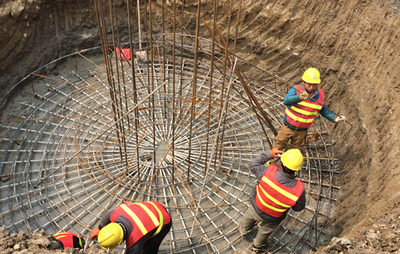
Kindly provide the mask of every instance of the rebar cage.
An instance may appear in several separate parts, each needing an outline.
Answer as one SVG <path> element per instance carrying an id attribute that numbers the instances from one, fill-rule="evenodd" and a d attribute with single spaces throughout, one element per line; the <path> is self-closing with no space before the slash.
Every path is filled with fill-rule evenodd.
<path id="1" fill-rule="evenodd" d="M 139 43 L 133 43 L 132 52 L 138 51 L 153 52 L 147 61 L 123 61 L 110 51 L 107 64 L 99 57 L 101 48 L 83 50 L 56 60 L 37 70 L 17 84 L 1 100 L 19 89 L 25 97 L 20 103 L 4 110 L 0 128 L 1 153 L 0 170 L 1 179 L 0 188 L 1 224 L 12 232 L 43 230 L 51 234 L 69 230 L 87 237 L 106 212 L 127 200 L 134 202 L 157 200 L 167 208 L 172 218 L 172 228 L 160 247 L 160 253 L 230 253 L 234 250 L 250 249 L 250 244 L 241 237 L 238 231 L 240 220 L 249 205 L 248 197 L 257 180 L 247 167 L 251 159 L 268 149 L 281 125 L 285 108 L 281 100 L 289 88 L 282 79 L 223 50 L 222 46 L 213 48 L 213 41 L 200 38 L 197 63 L 194 36 L 162 34 L 153 36 L 153 48 L 147 47 L 139 48 Z M 315 139 L 302 147 L 305 159 L 299 178 L 306 184 L 307 202 L 306 209 L 300 212 L 289 211 L 288 215 L 269 239 L 271 253 L 304 253 L 315 249 L 324 232 L 325 224 L 330 215 L 333 192 L 334 157 L 332 142 L 324 120 L 318 116 L 311 131 Z M 56 66 L 61 63 L 77 63 L 74 69 L 64 73 L 44 73 L 48 66 Z M 172 36 L 176 36 L 183 44 L 171 45 Z M 264 112 L 259 111 L 251 97 L 255 99 Z M 173 59 L 173 52 L 180 56 Z"/>

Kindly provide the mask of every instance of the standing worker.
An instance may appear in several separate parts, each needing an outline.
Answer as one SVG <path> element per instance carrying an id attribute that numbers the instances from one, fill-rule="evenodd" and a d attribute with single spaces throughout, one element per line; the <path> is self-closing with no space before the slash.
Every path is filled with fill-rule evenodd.
<path id="1" fill-rule="evenodd" d="M 324 117 L 332 122 L 337 122 L 345 120 L 344 116 L 339 117 L 326 108 L 324 101 L 325 97 L 322 89 L 317 87 L 319 83 L 321 83 L 319 70 L 313 68 L 309 68 L 304 73 L 302 77 L 303 85 L 294 85 L 288 92 L 283 102 L 287 107 L 285 111 L 284 122 L 276 138 L 276 141 L 273 147 L 281 150 L 285 148 L 289 140 L 291 140 L 290 148 L 299 148 L 305 142 L 307 134 L 307 130 L 312 127 L 315 116 L 319 113 Z"/>
<path id="2" fill-rule="evenodd" d="M 141 253 L 152 254 L 156 254 L 162 241 L 169 231 L 172 223 L 170 215 L 162 205 L 156 201 L 137 203 L 133 203 L 126 201 L 115 209 L 107 212 L 100 223 L 98 228 L 94 229 L 90 237 L 91 240 L 98 240 L 98 242 L 103 249 L 110 251 L 116 248 L 124 239 L 126 242 L 127 254 L 137 254 Z"/>
<path id="3" fill-rule="evenodd" d="M 69 248 L 74 248 L 83 249 L 85 244 L 85 241 L 81 237 L 74 233 L 70 232 L 60 232 L 62 233 L 55 234 L 53 237 L 59 240 L 62 244 L 64 249 Z"/>
<path id="4" fill-rule="evenodd" d="M 302 211 L 305 207 L 305 194 L 304 185 L 301 181 L 297 179 L 295 173 L 301 169 L 303 157 L 299 149 L 291 149 L 285 152 L 275 149 L 265 151 L 255 158 L 249 164 L 250 170 L 255 174 L 259 181 L 250 195 L 250 205 L 240 223 L 239 230 L 242 236 L 246 236 L 252 229 L 257 221 L 262 222 L 259 230 L 253 242 L 253 251 L 267 251 L 267 241 L 269 236 L 285 217 L 289 208 L 291 208 L 295 211 Z M 265 163 L 273 158 L 277 158 L 278 154 L 282 154 L 279 168 L 272 163 L 265 167 Z"/>

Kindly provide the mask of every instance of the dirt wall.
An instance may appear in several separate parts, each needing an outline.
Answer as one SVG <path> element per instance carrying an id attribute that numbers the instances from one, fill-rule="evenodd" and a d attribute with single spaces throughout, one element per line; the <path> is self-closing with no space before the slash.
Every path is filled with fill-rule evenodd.
<path id="1" fill-rule="evenodd" d="M 0 3 L 0 61 L 2 64 L 0 66 L 0 98 L 11 87 L 31 72 L 55 59 L 75 52 L 79 50 L 101 45 L 100 40 L 97 18 L 94 6 L 93 1 L 65 0 L 46 0 L 42 1 L 36 0 L 5 0 Z M 121 15 L 117 20 L 123 25 L 122 28 L 126 27 L 125 16 Z M 125 8 L 126 4 L 121 1 L 116 1 L 116 8 Z M 128 32 L 122 32 L 120 36 L 125 36 Z M 2 104 L 7 101 L 2 101 Z"/>
<path id="2" fill-rule="evenodd" d="M 299 82 L 302 72 L 307 68 L 313 66 L 320 70 L 323 82 L 321 84 L 328 98 L 335 91 L 328 103 L 329 109 L 340 115 L 345 115 L 351 124 L 331 124 L 334 138 L 339 145 L 346 136 L 344 145 L 337 153 L 342 165 L 338 183 L 342 188 L 343 195 L 339 202 L 339 208 L 332 223 L 343 228 L 343 235 L 358 235 L 359 229 L 372 223 L 369 219 L 399 205 L 400 193 L 397 188 L 400 177 L 400 168 L 397 160 L 398 150 L 399 106 L 398 102 L 400 85 L 398 77 L 400 42 L 399 15 L 400 1 L 330 0 L 325 1 L 309 0 L 283 0 L 263 1 L 249 0 L 242 2 L 242 13 L 236 48 L 238 55 L 263 68 L 273 71 L 293 84 Z M 100 45 L 96 17 L 91 1 L 37 1 L 7 0 L 0 4 L 0 63 L 0 85 L 3 91 L 14 84 L 31 71 L 56 58 L 83 48 Z M 185 25 L 191 32 L 195 27 L 196 1 L 185 1 Z M 204 21 L 210 22 L 212 1 L 208 0 L 202 4 L 201 32 L 204 37 L 210 37 L 204 25 Z M 218 1 L 219 10 L 218 19 L 223 32 L 227 33 L 228 1 Z M 154 2 L 155 19 L 160 20 L 161 0 Z M 160 32 L 159 22 L 154 22 L 155 32 Z M 234 35 L 234 27 L 230 26 L 230 32 Z M 349 77 L 342 83 L 340 82 L 350 73 Z M 118 4 L 122 9 L 123 4 L 120 0 Z M 237 14 L 233 14 L 233 21 Z M 123 23 L 124 17 L 119 19 Z"/>

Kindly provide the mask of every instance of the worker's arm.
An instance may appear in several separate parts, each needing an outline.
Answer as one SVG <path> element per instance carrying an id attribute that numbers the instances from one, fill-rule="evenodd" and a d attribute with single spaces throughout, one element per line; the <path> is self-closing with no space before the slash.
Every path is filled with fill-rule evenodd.
<path id="1" fill-rule="evenodd" d="M 333 113 L 327 108 L 325 104 L 324 105 L 322 109 L 321 109 L 319 113 L 324 117 L 330 121 L 333 122 L 335 122 L 335 120 L 338 116 Z"/>
<path id="2" fill-rule="evenodd" d="M 249 164 L 249 169 L 255 174 L 258 179 L 261 179 L 267 168 L 264 165 L 266 162 L 272 159 L 273 159 L 273 157 L 270 150 L 267 150 L 263 152 L 258 156 L 253 159 L 252 160 Z"/>
<path id="3" fill-rule="evenodd" d="M 110 210 L 112 211 L 109 211 L 105 214 L 100 223 L 98 227 L 100 229 L 101 229 L 108 224 L 111 223 L 110 219 L 111 215 L 114 211 L 115 210 Z"/>
<path id="4" fill-rule="evenodd" d="M 289 106 L 291 106 L 300 102 L 301 102 L 300 95 L 296 95 L 296 92 L 295 88 L 291 88 L 288 92 L 286 96 L 283 101 L 284 105 Z"/>
<path id="5" fill-rule="evenodd" d="M 124 233 L 124 237 L 123 240 L 126 240 L 130 234 L 131 234 L 133 230 L 133 226 L 129 219 L 127 217 L 123 216 L 119 216 L 115 219 L 115 223 L 116 223 L 120 224 L 123 228 Z"/>
<path id="6" fill-rule="evenodd" d="M 98 235 L 100 230 L 101 229 L 112 221 L 110 221 L 111 214 L 112 214 L 114 210 L 110 211 L 108 211 L 102 219 L 98 227 L 92 230 L 91 234 L 89 238 L 91 240 L 97 240 Z"/>
<path id="7" fill-rule="evenodd" d="M 305 195 L 305 191 L 304 189 L 301 195 L 294 206 L 291 208 L 295 211 L 302 211 L 305 207 L 306 200 Z"/>

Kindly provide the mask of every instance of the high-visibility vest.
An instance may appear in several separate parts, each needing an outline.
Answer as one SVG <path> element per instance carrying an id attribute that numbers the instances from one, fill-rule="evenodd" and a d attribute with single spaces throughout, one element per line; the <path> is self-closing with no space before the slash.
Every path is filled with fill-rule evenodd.
<path id="1" fill-rule="evenodd" d="M 64 249 L 69 248 L 83 248 L 81 237 L 74 233 L 70 232 L 61 232 L 61 233 L 54 235 L 54 237 L 62 242 Z M 77 238 L 79 242 L 79 246 L 74 246 L 74 237 L 76 237 Z"/>
<path id="2" fill-rule="evenodd" d="M 324 105 L 324 93 L 322 89 L 318 88 L 319 94 L 318 100 L 310 100 L 306 99 L 298 103 L 291 106 L 286 108 L 285 113 L 287 122 L 296 127 L 301 128 L 307 129 L 312 127 L 313 123 L 315 117 L 322 108 L 322 105 Z M 301 86 L 297 85 L 293 87 L 295 87 L 296 91 L 296 95 L 300 94 L 302 90 L 303 90 Z"/>
<path id="3" fill-rule="evenodd" d="M 301 195 L 304 189 L 304 185 L 301 181 L 296 178 L 297 182 L 296 186 L 291 188 L 280 183 L 276 178 L 276 174 L 278 170 L 278 167 L 271 163 L 267 170 L 264 174 L 259 183 L 256 187 L 256 192 L 255 203 L 258 208 L 262 211 L 274 217 L 280 217 L 290 208 L 294 206 Z"/>
<path id="4" fill-rule="evenodd" d="M 132 203 L 127 201 L 116 208 L 112 214 L 111 213 L 110 221 L 114 223 L 118 216 L 123 216 L 129 219 L 132 224 L 133 228 L 132 232 L 126 239 L 126 248 L 129 248 L 140 239 L 149 232 L 157 228 L 156 232 L 150 237 L 156 236 L 161 230 L 164 225 L 168 224 L 171 220 L 170 216 L 163 206 L 159 202 L 155 201 L 146 202 L 138 203 Z"/>

